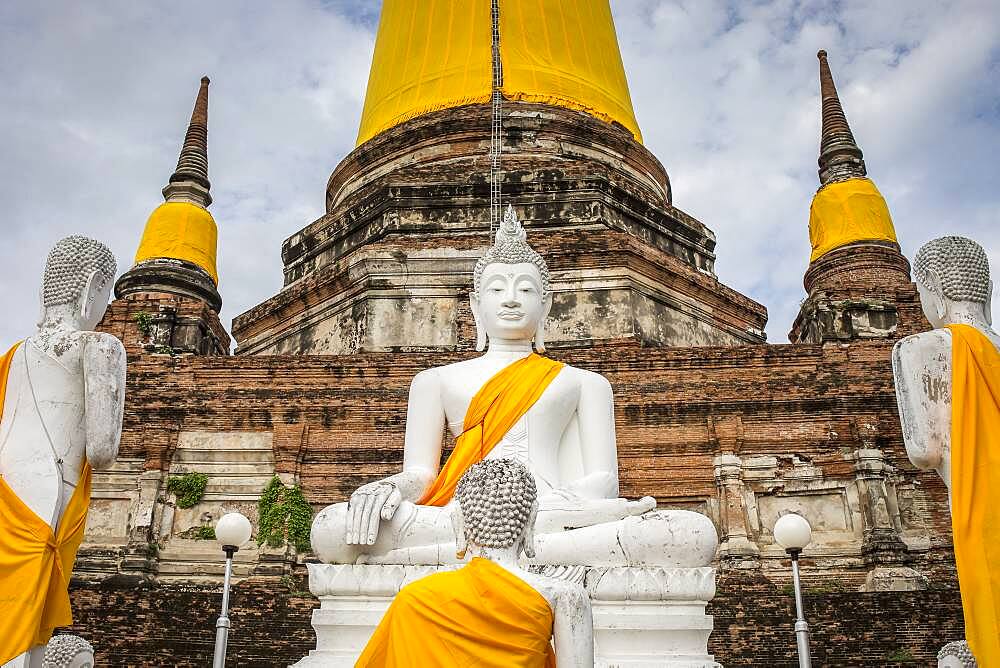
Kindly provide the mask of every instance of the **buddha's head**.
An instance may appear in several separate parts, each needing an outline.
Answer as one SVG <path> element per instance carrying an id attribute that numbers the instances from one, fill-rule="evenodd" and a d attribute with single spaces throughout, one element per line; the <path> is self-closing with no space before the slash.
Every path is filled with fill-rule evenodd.
<path id="1" fill-rule="evenodd" d="M 69 236 L 57 242 L 47 257 L 41 289 L 41 317 L 39 325 L 47 321 L 59 320 L 85 331 L 94 329 L 104 316 L 112 290 L 117 267 L 114 255 L 105 245 L 95 240 L 80 236 Z"/>
<path id="2" fill-rule="evenodd" d="M 973 240 L 958 236 L 947 236 L 930 241 L 920 248 L 914 259 L 914 279 L 917 286 L 923 311 L 929 322 L 936 328 L 948 324 L 949 316 L 957 306 L 981 315 L 991 325 L 991 304 L 992 282 L 990 278 L 988 259 L 982 247 Z"/>
<path id="3" fill-rule="evenodd" d="M 470 299 L 477 330 L 476 350 L 484 350 L 488 339 L 496 341 L 533 341 L 538 352 L 544 352 L 544 327 L 552 302 L 549 273 L 545 261 L 526 241 L 526 232 L 509 205 L 496 236 L 495 243 L 478 261 L 474 271 L 474 285 Z"/>
<path id="4" fill-rule="evenodd" d="M 485 459 L 469 468 L 458 483 L 456 490 L 457 506 L 452 514 L 458 556 L 463 559 L 469 545 L 500 549 L 513 547 L 518 555 L 522 552 L 530 558 L 534 556 L 533 531 L 538 508 L 536 484 L 530 471 L 522 464 L 513 459 Z"/>
<path id="5" fill-rule="evenodd" d="M 963 640 L 950 642 L 943 646 L 937 655 L 939 668 L 976 668 L 977 662 L 970 649 L 967 642 Z"/>
<path id="6" fill-rule="evenodd" d="M 56 668 L 94 668 L 94 650 L 90 643 L 83 638 L 73 635 L 58 635 L 51 638 L 45 650 L 42 664 L 47 667 Z"/>

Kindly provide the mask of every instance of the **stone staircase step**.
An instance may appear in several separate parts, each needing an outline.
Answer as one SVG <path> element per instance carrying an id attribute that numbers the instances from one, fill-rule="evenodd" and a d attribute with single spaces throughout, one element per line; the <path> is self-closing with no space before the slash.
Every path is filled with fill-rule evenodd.
<path id="1" fill-rule="evenodd" d="M 241 474 L 258 476 L 273 475 L 273 464 L 250 463 L 240 462 L 193 462 L 182 464 L 173 463 L 170 468 L 170 475 L 180 475 L 190 472 L 197 472 L 212 476 L 232 476 Z"/>
<path id="2" fill-rule="evenodd" d="M 158 576 L 168 575 L 179 576 L 196 576 L 209 577 L 213 579 L 225 577 L 225 562 L 221 559 L 217 562 L 168 562 L 160 561 L 158 565 Z M 234 561 L 232 574 L 236 577 L 248 577 L 253 574 L 254 564 L 238 563 Z"/>
<path id="3" fill-rule="evenodd" d="M 241 462 L 266 464 L 273 468 L 274 462 L 272 449 L 233 449 L 217 450 L 195 449 L 179 449 L 174 453 L 173 463 L 181 463 L 196 462 L 200 463 L 215 462 L 232 462 L 237 461 Z"/>

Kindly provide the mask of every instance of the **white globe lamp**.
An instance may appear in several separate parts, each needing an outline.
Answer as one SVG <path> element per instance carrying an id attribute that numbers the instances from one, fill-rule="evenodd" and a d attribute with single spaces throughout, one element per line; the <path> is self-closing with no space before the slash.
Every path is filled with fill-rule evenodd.
<path id="1" fill-rule="evenodd" d="M 252 526 L 248 518 L 240 513 L 233 512 L 223 515 L 216 524 L 215 531 L 216 539 L 221 545 L 226 557 L 222 608 L 222 612 L 217 622 L 217 630 L 213 668 L 224 668 L 230 625 L 228 613 L 229 595 L 233 556 L 240 548 L 249 541 L 252 533 Z"/>
<path id="2" fill-rule="evenodd" d="M 248 518 L 240 513 L 233 512 L 223 515 L 216 524 L 215 533 L 217 541 L 224 546 L 231 546 L 237 549 L 237 550 L 249 541 L 252 531 L 252 526 Z"/>
<path id="3" fill-rule="evenodd" d="M 776 542 L 785 548 L 791 559 L 796 609 L 796 619 L 794 624 L 800 668 L 811 668 L 811 659 L 809 645 L 808 625 L 804 617 L 798 562 L 798 558 L 802 551 L 811 541 L 811 526 L 805 518 L 795 513 L 788 513 L 777 520 L 773 529 L 773 535 Z"/>
<path id="4" fill-rule="evenodd" d="M 774 525 L 773 534 L 776 541 L 789 552 L 801 552 L 811 541 L 811 526 L 805 518 L 795 512 L 781 516 Z"/>

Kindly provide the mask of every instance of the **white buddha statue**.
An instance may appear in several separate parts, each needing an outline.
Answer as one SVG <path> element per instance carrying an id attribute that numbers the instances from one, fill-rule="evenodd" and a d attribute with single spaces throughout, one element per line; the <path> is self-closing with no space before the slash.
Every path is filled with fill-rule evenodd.
<path id="1" fill-rule="evenodd" d="M 966 637 L 971 652 L 984 666 L 1000 662 L 1000 617 L 994 604 L 1000 597 L 1000 533 L 992 514 L 1000 504 L 1000 346 L 1000 336 L 991 328 L 991 283 L 987 255 L 975 241 L 950 235 L 925 244 L 914 258 L 914 276 L 924 313 L 934 330 L 903 338 L 893 347 L 892 360 L 898 405 L 906 451 L 915 467 L 935 470 L 948 489 L 957 569 L 965 616 Z"/>
<path id="2" fill-rule="evenodd" d="M 126 359 L 124 347 L 116 337 L 92 331 L 105 314 L 116 271 L 114 255 L 102 243 L 73 235 L 58 242 L 47 258 L 41 292 L 41 315 L 38 332 L 0 358 L 0 565 L 0 612 L 4 633 L 0 635 L 0 663 L 6 668 L 41 665 L 46 643 L 54 628 L 72 623 L 67 588 L 77 548 L 83 536 L 90 491 L 90 467 L 106 467 L 116 459 L 121 432 L 124 402 Z"/>
<path id="3" fill-rule="evenodd" d="M 526 465 L 535 478 L 539 500 L 535 563 L 560 565 L 697 567 L 709 564 L 719 542 L 712 522 L 700 513 L 675 510 L 654 510 L 656 501 L 648 496 L 635 502 L 620 498 L 612 389 L 607 379 L 599 374 L 546 360 L 533 352 L 544 352 L 544 325 L 553 300 L 545 261 L 527 244 L 525 231 L 509 206 L 495 243 L 477 263 L 470 298 L 477 329 L 477 349 L 486 353 L 473 359 L 423 371 L 411 383 L 407 413 L 402 472 L 360 487 L 348 502 L 328 506 L 314 518 L 311 546 L 325 563 L 444 564 L 456 560 L 448 506 L 455 484 L 467 466 L 481 458 L 512 458 Z M 457 440 L 455 451 L 441 470 L 442 430 L 446 427 Z"/>
<path id="4" fill-rule="evenodd" d="M 965 238 L 952 236 L 932 240 L 919 249 L 914 261 L 914 277 L 924 314 L 934 330 L 903 338 L 893 347 L 892 360 L 897 397 L 906 450 L 911 462 L 919 468 L 936 470 L 950 493 L 952 486 L 951 458 L 952 398 L 952 332 L 947 326 L 955 324 L 968 325 L 984 335 L 996 347 L 1000 347 L 1000 336 L 992 328 L 991 303 L 992 283 L 986 254 L 977 243 Z"/>
<path id="5" fill-rule="evenodd" d="M 471 466 L 458 483 L 452 517 L 459 557 L 472 556 L 470 563 L 457 571 L 444 571 L 418 579 L 400 590 L 356 663 L 359 668 L 401 664 L 398 658 L 405 655 L 405 665 L 471 665 L 500 668 L 508 666 L 546 666 L 554 653 L 557 668 L 581 668 L 594 666 L 593 624 L 589 598 L 583 586 L 532 573 L 521 568 L 520 555 L 534 556 L 533 533 L 538 509 L 535 479 L 525 466 L 515 460 L 489 458 Z"/>

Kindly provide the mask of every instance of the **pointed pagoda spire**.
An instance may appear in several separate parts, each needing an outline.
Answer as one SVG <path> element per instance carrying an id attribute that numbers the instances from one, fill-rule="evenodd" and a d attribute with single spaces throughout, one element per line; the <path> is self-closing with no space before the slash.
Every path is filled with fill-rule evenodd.
<path id="1" fill-rule="evenodd" d="M 863 158 L 863 154 L 856 142 L 846 119 L 829 66 L 825 49 L 816 53 L 819 60 L 819 68 L 822 104 L 822 129 L 819 159 L 819 176 L 821 184 L 825 185 L 831 182 L 866 176 L 866 169 Z"/>
<path id="2" fill-rule="evenodd" d="M 206 76 L 201 79 L 200 86 L 189 125 L 179 157 L 176 170 L 171 176 L 167 185 L 163 190 L 164 198 L 168 201 L 187 201 L 203 207 L 209 206 L 212 201 L 209 191 L 207 142 L 208 94 L 209 78 Z"/>

